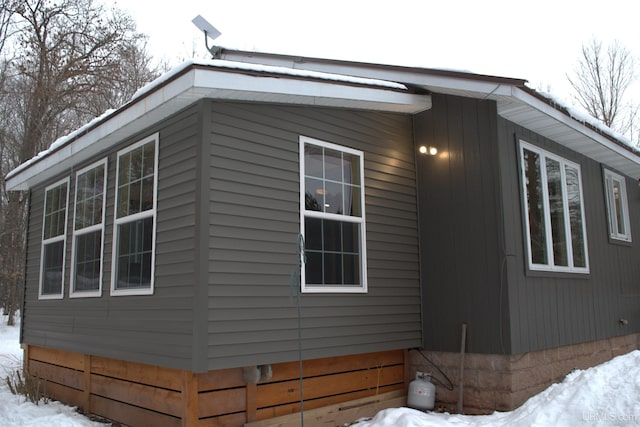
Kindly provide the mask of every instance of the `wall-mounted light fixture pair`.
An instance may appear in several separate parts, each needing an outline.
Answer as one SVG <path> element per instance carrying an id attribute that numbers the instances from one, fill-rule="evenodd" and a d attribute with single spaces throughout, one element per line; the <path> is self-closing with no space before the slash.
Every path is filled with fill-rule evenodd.
<path id="1" fill-rule="evenodd" d="M 438 149 L 436 147 L 432 146 L 421 145 L 420 147 L 419 145 L 419 152 L 422 154 L 426 155 L 430 155 L 432 156 L 437 154 L 438 153 Z"/>

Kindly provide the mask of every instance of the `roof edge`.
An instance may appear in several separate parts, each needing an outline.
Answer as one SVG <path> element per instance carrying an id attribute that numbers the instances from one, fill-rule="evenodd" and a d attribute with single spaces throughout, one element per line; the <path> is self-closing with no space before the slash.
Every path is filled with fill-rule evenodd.
<path id="1" fill-rule="evenodd" d="M 162 98 L 162 103 L 172 100 L 176 95 L 175 90 L 185 90 L 183 77 L 191 78 L 189 85 L 199 90 L 189 92 L 192 97 L 210 97 L 213 93 L 206 89 L 239 93 L 242 92 L 246 95 L 230 99 L 252 99 L 260 93 L 271 93 L 277 102 L 300 102 L 293 98 L 308 98 L 313 95 L 301 85 L 329 85 L 342 88 L 342 91 L 333 91 L 325 94 L 324 98 L 315 96 L 313 101 L 318 105 L 345 102 L 359 103 L 366 108 L 430 108 L 430 98 L 427 93 L 394 81 L 303 70 L 295 70 L 255 64 L 240 64 L 222 60 L 211 61 L 188 61 L 180 65 L 139 90 L 129 101 L 117 109 L 108 111 L 71 133 L 58 139 L 45 150 L 10 171 L 5 177 L 7 189 L 11 191 L 29 188 L 34 176 L 42 171 L 40 165 L 47 163 L 47 159 L 60 157 L 66 160 L 68 156 L 81 156 L 74 145 L 80 144 L 80 150 L 85 152 L 88 147 L 86 140 L 92 140 L 91 144 L 104 139 L 111 139 L 120 133 L 114 126 L 126 127 L 139 119 L 140 114 L 146 114 L 159 107 L 157 97 Z M 275 83 L 265 88 L 255 86 L 257 81 L 249 82 L 249 88 L 235 84 L 224 78 L 220 79 L 201 78 L 200 71 L 219 72 L 220 76 L 255 77 L 271 78 L 272 83 L 284 78 L 294 85 L 284 85 Z M 351 88 L 352 92 L 344 93 L 344 89 Z M 375 94 L 390 94 L 383 98 Z M 163 94 L 166 90 L 172 94 Z M 353 91 L 360 91 L 358 96 Z M 133 118 L 126 116 L 133 113 Z M 195 73 L 192 77 L 188 77 L 191 73 Z"/>
<path id="2" fill-rule="evenodd" d="M 602 123 L 601 127 L 597 125 L 594 122 L 599 120 L 589 116 L 592 120 L 588 120 L 573 113 L 571 109 L 567 106 L 555 101 L 552 97 L 546 96 L 542 93 L 526 86 L 524 86 L 520 89 L 542 102 L 564 114 L 572 120 L 584 126 L 601 136 L 640 157 L 640 149 L 637 147 L 624 142 L 623 139 L 627 139 L 622 135 L 616 136 L 616 132 Z"/>
<path id="3" fill-rule="evenodd" d="M 265 63 L 264 59 L 269 59 L 280 62 L 293 64 L 290 68 L 296 68 L 296 65 L 301 66 L 306 63 L 315 62 L 330 65 L 342 65 L 346 64 L 357 67 L 394 71 L 427 73 L 435 76 L 450 77 L 519 86 L 523 86 L 527 83 L 526 79 L 497 76 L 491 75 L 474 73 L 469 71 L 428 68 L 413 66 L 406 66 L 386 64 L 380 64 L 365 62 L 322 58 L 301 56 L 297 55 L 281 54 L 249 51 L 226 48 L 222 48 L 220 57 L 231 60 L 236 60 L 244 62 Z"/>

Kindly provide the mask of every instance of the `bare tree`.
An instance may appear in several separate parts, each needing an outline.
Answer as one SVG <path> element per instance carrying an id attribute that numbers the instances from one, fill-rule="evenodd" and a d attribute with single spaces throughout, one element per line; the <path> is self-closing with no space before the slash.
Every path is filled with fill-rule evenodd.
<path id="1" fill-rule="evenodd" d="M 67 134 L 108 109 L 117 107 L 128 99 L 139 87 L 159 74 L 158 70 L 151 65 L 151 59 L 146 51 L 145 36 L 137 32 L 135 23 L 129 15 L 116 8 L 107 9 L 99 0 L 0 0 L 3 10 L 0 14 L 0 36 L 2 36 L 2 23 L 7 21 L 7 46 L 11 43 L 15 53 L 11 60 L 1 57 L 6 72 L 0 96 L 0 173 L 3 178 L 8 171 L 45 149 L 59 137 Z M 2 304 L 12 320 L 23 278 L 27 195 L 19 192 L 6 193 L 2 178 L 0 209 L 0 296 L 4 295 Z M 10 15 L 6 21 L 4 13 Z"/>
<path id="2" fill-rule="evenodd" d="M 613 41 L 605 50 L 600 41 L 594 39 L 582 46 L 581 56 L 573 75 L 566 75 L 575 92 L 573 97 L 578 104 L 594 117 L 602 121 L 606 125 L 637 143 L 637 136 L 634 137 L 634 122 L 638 111 L 638 107 L 626 99 L 627 90 L 636 78 L 635 61 L 630 52 L 619 41 Z"/>

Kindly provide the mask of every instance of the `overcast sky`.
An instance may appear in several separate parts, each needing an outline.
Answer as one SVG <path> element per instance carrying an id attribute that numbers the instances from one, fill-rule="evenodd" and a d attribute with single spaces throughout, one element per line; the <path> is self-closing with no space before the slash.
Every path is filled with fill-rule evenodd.
<path id="1" fill-rule="evenodd" d="M 225 47 L 307 56 L 469 71 L 477 73 L 527 79 L 533 88 L 552 92 L 568 102 L 569 89 L 565 74 L 575 68 L 582 44 L 594 37 L 605 42 L 618 39 L 635 55 L 640 55 L 640 3 L 633 0 L 537 0 L 533 1 L 505 0 L 316 0 L 122 0 L 112 2 L 130 12 L 137 22 L 139 30 L 149 35 L 149 48 L 154 56 L 166 58 L 172 66 L 191 57 L 194 50 L 199 58 L 206 57 L 203 34 L 190 22 L 199 13 L 223 33 L 215 42 Z"/>

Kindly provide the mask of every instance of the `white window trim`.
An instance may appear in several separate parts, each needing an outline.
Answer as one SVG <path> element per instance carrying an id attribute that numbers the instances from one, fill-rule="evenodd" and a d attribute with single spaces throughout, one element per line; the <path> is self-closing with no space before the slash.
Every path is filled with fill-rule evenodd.
<path id="1" fill-rule="evenodd" d="M 605 182 L 605 192 L 609 231 L 609 235 L 611 239 L 627 242 L 632 242 L 627 192 L 626 187 L 626 180 L 623 176 L 605 168 L 604 170 Z M 623 225 L 626 233 L 622 234 L 617 232 L 618 228 L 618 223 L 617 216 L 615 213 L 615 205 L 613 199 L 613 185 L 614 181 L 620 182 L 621 194 L 621 201 Z"/>
<path id="2" fill-rule="evenodd" d="M 524 207 L 525 229 L 527 260 L 529 269 L 533 271 L 560 272 L 589 274 L 589 258 L 585 211 L 582 178 L 580 165 L 520 139 L 519 157 L 522 186 L 521 190 L 523 195 Z M 569 231 L 566 235 L 567 242 L 569 266 L 557 266 L 553 264 L 553 241 L 548 193 L 548 183 L 544 158 L 550 158 L 560 163 L 561 168 L 563 200 L 567 200 L 565 180 L 565 166 L 569 166 L 577 170 L 580 187 L 580 192 L 582 224 L 582 232 L 584 240 L 585 263 L 587 267 L 573 267 L 573 255 L 569 219 L 565 204 L 565 230 Z M 541 155 L 541 185 L 543 189 L 543 204 L 545 215 L 545 234 L 549 264 L 534 264 L 532 259 L 528 201 L 526 195 L 527 194 L 524 159 L 524 149 Z"/>
<path id="3" fill-rule="evenodd" d="M 74 216 L 72 226 L 72 246 L 71 273 L 69 289 L 69 298 L 94 297 L 100 297 L 102 294 L 103 268 L 104 258 L 104 227 L 106 215 L 107 177 L 107 167 L 108 169 L 107 157 L 86 167 L 76 172 L 74 199 Z M 75 229 L 76 215 L 77 213 L 76 208 L 78 188 L 78 180 L 79 176 L 92 169 L 99 167 L 99 166 L 104 165 L 102 208 L 102 214 L 101 223 L 78 230 Z M 93 291 L 75 291 L 76 261 L 76 237 L 93 232 L 100 231 L 101 235 L 100 263 L 99 282 L 99 286 L 97 290 Z"/>
<path id="4" fill-rule="evenodd" d="M 364 154 L 362 151 L 316 139 L 304 136 L 299 136 L 300 194 L 300 232 L 303 237 L 305 236 L 305 216 L 320 218 L 345 222 L 351 222 L 360 224 L 361 229 L 360 238 L 360 276 L 363 283 L 359 286 L 307 286 L 305 280 L 305 264 L 303 261 L 300 281 L 302 293 L 368 293 L 367 266 L 366 233 L 364 167 Z M 305 167 L 304 148 L 305 144 L 310 144 L 353 155 L 358 156 L 360 161 L 360 200 L 362 215 L 358 217 L 313 211 L 306 211 L 305 206 Z"/>
<path id="5" fill-rule="evenodd" d="M 40 264 L 40 273 L 38 299 L 41 300 L 58 299 L 62 299 L 64 294 L 65 280 L 66 252 L 66 240 L 68 221 L 69 197 L 69 192 L 70 178 L 68 177 L 49 185 L 45 188 L 44 197 L 44 207 L 42 219 L 42 230 Z M 47 195 L 48 191 L 65 183 L 67 187 L 66 195 L 65 212 L 64 231 L 62 235 L 51 238 L 45 240 L 45 220 Z M 63 240 L 62 276 L 60 294 L 43 294 L 44 274 L 44 249 L 47 244 L 55 243 Z"/>
<path id="6" fill-rule="evenodd" d="M 158 164 L 159 154 L 159 134 L 155 133 L 122 150 L 118 151 L 116 158 L 116 181 L 114 195 L 114 217 L 112 247 L 112 266 L 110 295 L 115 296 L 146 295 L 153 295 L 155 286 L 155 265 L 156 243 L 157 215 Z M 136 221 L 148 217 L 152 217 L 153 226 L 152 237 L 151 272 L 150 286 L 148 288 L 130 289 L 116 289 L 117 277 L 118 229 L 120 224 Z M 123 217 L 117 219 L 117 200 L 118 196 L 120 159 L 121 156 L 150 142 L 154 142 L 155 146 L 154 173 L 154 187 L 153 191 L 154 197 L 152 209 Z"/>

